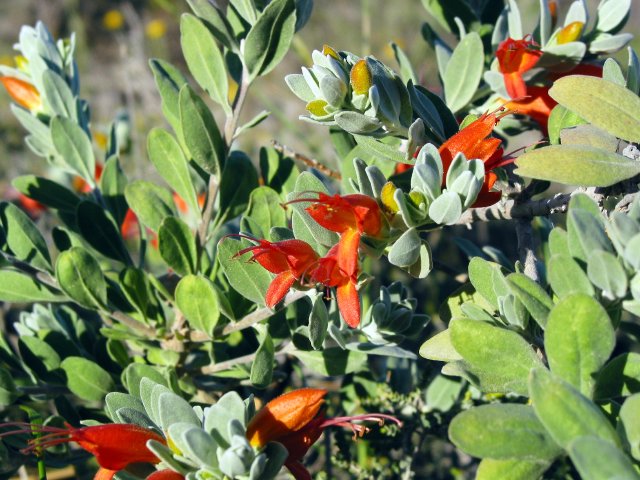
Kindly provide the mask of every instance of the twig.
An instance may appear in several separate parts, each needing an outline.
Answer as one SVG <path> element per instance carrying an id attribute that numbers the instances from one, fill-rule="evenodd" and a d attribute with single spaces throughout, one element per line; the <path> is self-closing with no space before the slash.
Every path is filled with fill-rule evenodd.
<path id="1" fill-rule="evenodd" d="M 257 354 L 257 352 L 253 352 L 255 353 L 245 355 L 243 356 L 206 366 L 200 369 L 201 374 L 211 374 L 227 370 L 231 368 L 236 365 L 248 363 L 254 361 Z M 275 355 L 282 355 L 288 353 L 290 344 L 285 344 L 279 351 L 275 352 Z"/>
<path id="2" fill-rule="evenodd" d="M 537 282 L 541 279 L 538 270 L 538 262 L 535 253 L 535 244 L 531 222 L 531 218 L 522 218 L 516 220 L 516 230 L 518 254 L 521 262 L 524 266 L 524 274 L 533 280 Z"/>
<path id="3" fill-rule="evenodd" d="M 503 204 L 498 204 L 488 207 L 472 209 L 467 210 L 459 219 L 458 224 L 466 225 L 478 221 L 483 222 L 499 220 L 504 220 L 542 216 L 546 216 L 557 213 L 563 213 L 567 210 L 572 194 L 557 194 L 553 198 L 517 203 L 512 199 L 507 201 Z"/>
<path id="4" fill-rule="evenodd" d="M 274 315 L 276 311 L 267 307 L 263 307 L 247 315 L 237 322 L 225 326 L 220 333 L 221 337 L 234 332 L 249 328 L 261 321 Z M 282 306 L 284 308 L 289 305 L 308 295 L 308 292 L 304 291 L 294 291 L 286 296 Z M 210 341 L 211 337 L 205 333 L 200 331 L 191 331 L 188 339 L 192 342 L 203 342 Z"/>
<path id="5" fill-rule="evenodd" d="M 330 177 L 339 180 L 342 178 L 340 173 L 333 170 L 316 160 L 299 153 L 275 140 L 272 140 L 272 145 L 274 149 L 286 156 L 288 156 L 304 164 L 309 167 L 313 168 Z"/>

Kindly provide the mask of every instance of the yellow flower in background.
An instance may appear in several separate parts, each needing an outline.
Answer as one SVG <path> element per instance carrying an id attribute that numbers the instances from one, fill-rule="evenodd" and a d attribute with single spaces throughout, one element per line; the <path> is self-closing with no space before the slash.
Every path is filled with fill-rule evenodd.
<path id="1" fill-rule="evenodd" d="M 167 28 L 166 23 L 161 19 L 154 19 L 147 23 L 145 31 L 148 38 L 153 40 L 161 38 L 166 34 Z"/>
<path id="2" fill-rule="evenodd" d="M 108 30 L 120 30 L 124 26 L 125 20 L 123 15 L 120 11 L 115 9 L 111 9 L 104 14 L 102 21 L 104 27 Z"/>
<path id="3" fill-rule="evenodd" d="M 22 55 L 18 55 L 13 58 L 14 61 L 16 66 L 20 71 L 24 72 L 28 72 L 28 67 L 29 63 L 27 59 L 23 56 Z"/>

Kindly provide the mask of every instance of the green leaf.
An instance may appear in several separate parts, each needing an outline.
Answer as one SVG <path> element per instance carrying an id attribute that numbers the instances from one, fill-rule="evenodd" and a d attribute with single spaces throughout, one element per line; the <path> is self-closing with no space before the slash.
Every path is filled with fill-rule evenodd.
<path id="1" fill-rule="evenodd" d="M 128 206 L 124 194 L 128 181 L 120 165 L 118 157 L 113 156 L 105 163 L 100 181 L 101 192 L 107 206 L 115 219 L 117 224 L 121 225 L 125 217 L 128 210 Z"/>
<path id="2" fill-rule="evenodd" d="M 566 254 L 553 254 L 549 260 L 547 270 L 547 279 L 555 294 L 561 298 L 567 297 L 568 295 L 580 293 L 586 294 L 591 296 L 594 295 L 595 291 L 585 272 L 571 256 Z"/>
<path id="3" fill-rule="evenodd" d="M 15 384 L 9 370 L 3 367 L 0 367 L 0 406 L 5 407 L 10 405 L 20 396 L 16 390 Z M 2 457 L 0 454 L 0 460 Z"/>
<path id="4" fill-rule="evenodd" d="M 450 33 L 457 33 L 458 29 L 455 20 L 456 17 L 460 19 L 465 26 L 469 26 L 478 21 L 478 19 L 468 3 L 463 0 L 422 0 L 422 4 L 431 16 L 435 18 L 438 23 Z"/>
<path id="5" fill-rule="evenodd" d="M 264 304 L 266 291 L 272 280 L 272 275 L 257 262 L 247 262 L 248 256 L 236 257 L 236 254 L 243 248 L 245 248 L 251 244 L 245 240 L 238 241 L 228 238 L 224 238 L 218 245 L 218 257 L 225 275 L 231 286 L 243 296 L 255 303 Z"/>
<path id="6" fill-rule="evenodd" d="M 199 166 L 219 179 L 226 160 L 225 146 L 215 119 L 206 104 L 189 86 L 185 85 L 180 91 L 179 98 L 179 111 L 181 128 L 183 133 L 184 142 L 190 155 Z"/>
<path id="7" fill-rule="evenodd" d="M 430 381 L 425 393 L 425 401 L 428 408 L 444 412 L 450 411 L 457 403 L 461 393 L 465 387 L 464 383 L 456 379 L 452 379 L 438 374 L 434 379 Z"/>
<path id="8" fill-rule="evenodd" d="M 264 75 L 273 69 L 282 59 L 288 50 L 294 35 L 296 18 L 295 9 L 295 2 L 291 0 L 274 0 L 265 8 L 247 35 L 244 47 L 244 61 L 252 79 L 260 75 Z"/>
<path id="9" fill-rule="evenodd" d="M 449 191 L 445 191 L 433 201 L 429 207 L 429 216 L 436 223 L 444 225 L 451 225 L 457 222 L 461 215 L 463 206 L 460 197 L 457 192 Z"/>
<path id="10" fill-rule="evenodd" d="M 545 428 L 538 419 L 530 406 L 515 404 L 494 404 L 472 408 L 457 415 L 449 425 L 449 437 L 454 444 L 468 454 L 480 458 L 505 459 L 514 459 L 534 461 L 539 460 L 551 460 L 561 454 L 562 450 L 549 436 Z"/>
<path id="11" fill-rule="evenodd" d="M 88 251 L 80 247 L 73 247 L 63 252 L 58 256 L 56 264 L 56 277 L 61 289 L 72 299 L 79 304 L 90 309 L 99 309 L 106 305 L 107 295 L 106 281 L 97 261 Z"/>
<path id="12" fill-rule="evenodd" d="M 632 177 L 640 173 L 640 162 L 636 162 L 623 156 L 588 146 L 578 145 L 558 145 L 540 148 L 526 153 L 518 157 L 515 163 L 519 168 L 514 172 L 521 176 L 553 181 L 569 185 L 592 186 L 606 187 Z"/>
<path id="13" fill-rule="evenodd" d="M 614 255 L 608 252 L 600 250 L 588 253 L 587 273 L 588 277 L 595 286 L 601 289 L 607 297 L 622 298 L 626 296 L 628 284 L 627 274 L 620 262 Z"/>
<path id="14" fill-rule="evenodd" d="M 218 467 L 218 458 L 216 452 L 218 446 L 212 437 L 200 428 L 194 427 L 184 432 L 182 436 L 182 441 L 185 448 L 185 455 L 189 458 L 196 460 L 200 465 L 214 469 Z"/>
<path id="15" fill-rule="evenodd" d="M 122 262 L 126 264 L 131 264 L 132 262 L 121 235 L 119 229 L 113 220 L 102 207 L 91 201 L 81 201 L 78 205 L 76 212 L 76 221 L 79 231 L 87 242 L 99 252 L 108 257 Z"/>
<path id="16" fill-rule="evenodd" d="M 265 388 L 272 382 L 274 363 L 274 355 L 275 353 L 273 341 L 265 326 L 265 328 L 261 335 L 262 339 L 256 353 L 255 358 L 251 366 L 250 380 L 253 386 L 257 388 Z"/>
<path id="17" fill-rule="evenodd" d="M 127 299 L 139 312 L 146 319 L 149 314 L 149 309 L 150 305 L 153 301 L 153 296 L 150 283 L 146 273 L 139 268 L 129 267 L 122 270 L 119 275 L 120 286 L 124 295 Z"/>
<path id="18" fill-rule="evenodd" d="M 629 445 L 631 454 L 636 460 L 640 460 L 640 425 L 637 421 L 640 416 L 640 394 L 635 394 L 625 400 L 620 411 L 620 415 L 621 425 L 625 441 Z"/>
<path id="19" fill-rule="evenodd" d="M 67 378 L 67 385 L 70 391 L 82 399 L 89 401 L 102 401 L 106 395 L 114 389 L 115 385 L 109 373 L 96 363 L 81 357 L 67 357 L 59 366 L 65 371 Z"/>
<path id="20" fill-rule="evenodd" d="M 64 301 L 65 298 L 53 292 L 28 275 L 9 270 L 0 270 L 0 301 L 5 302 L 22 302 L 27 303 L 34 302 L 57 302 Z"/>
<path id="21" fill-rule="evenodd" d="M 619 440 L 614 429 L 601 411 L 597 406 L 568 383 L 544 368 L 536 368 L 531 373 L 529 381 L 530 395 L 536 414 L 552 438 L 562 447 L 567 449 L 573 440 L 579 437 L 587 435 L 593 435 L 619 446 Z"/>
<path id="22" fill-rule="evenodd" d="M 584 294 L 574 294 L 561 299 L 550 312 L 545 333 L 545 348 L 549 365 L 553 373 L 562 378 L 578 389 L 587 397 L 591 397 L 595 386 L 595 376 L 610 356 L 615 345 L 615 333 L 608 315 L 600 303 L 589 296 Z"/>
<path id="23" fill-rule="evenodd" d="M 160 226 L 158 234 L 158 246 L 160 254 L 163 259 L 173 270 L 180 275 L 185 275 L 189 273 L 195 273 L 197 260 L 197 251 L 195 238 L 191 230 L 183 221 L 176 217 L 170 216 L 165 218 Z"/>
<path id="24" fill-rule="evenodd" d="M 475 479 L 480 480 L 539 480 L 544 472 L 549 468 L 551 462 L 538 461 L 506 460 L 498 460 L 487 458 L 481 461 L 478 468 Z"/>
<path id="25" fill-rule="evenodd" d="M 77 205 L 80 200 L 77 195 L 70 190 L 60 184 L 49 179 L 32 175 L 16 177 L 11 184 L 20 192 L 28 197 L 40 202 L 48 207 L 69 212 L 74 212 Z"/>
<path id="26" fill-rule="evenodd" d="M 393 244 L 388 254 L 388 259 L 391 264 L 401 267 L 407 267 L 412 265 L 419 260 L 421 243 L 421 240 L 415 228 L 410 228 L 401 235 Z"/>
<path id="27" fill-rule="evenodd" d="M 559 103 L 577 114 L 597 127 L 625 140 L 636 142 L 640 142 L 640 98 L 632 92 L 624 87 L 596 77 L 575 75 L 565 77 L 556 81 L 549 91 L 550 96 Z"/>
<path id="28" fill-rule="evenodd" d="M 350 350 L 343 350 L 339 347 L 326 348 L 322 351 L 309 351 L 293 350 L 291 353 L 305 364 L 304 365 L 313 371 L 322 375 L 328 376 L 343 375 L 355 372 L 360 370 L 365 366 L 367 358 L 367 354 L 362 352 Z"/>
<path id="29" fill-rule="evenodd" d="M 594 398 L 598 400 L 621 397 L 640 392 L 640 353 L 630 352 L 619 355 L 606 364 L 599 373 L 597 377 Z"/>
<path id="30" fill-rule="evenodd" d="M 237 47 L 233 29 L 223 12 L 215 5 L 206 0 L 187 0 L 187 2 L 196 16 L 203 20 L 219 42 L 220 42 L 227 48 L 236 52 Z"/>
<path id="31" fill-rule="evenodd" d="M 4 202 L 0 204 L 0 224 L 4 238 L 4 242 L 16 259 L 28 263 L 34 267 L 42 270 L 51 271 L 51 258 L 48 251 L 46 241 L 32 220 L 18 207 L 9 203 Z"/>
<path id="32" fill-rule="evenodd" d="M 137 180 L 127 185 L 125 189 L 125 197 L 130 207 L 134 212 L 140 222 L 157 233 L 164 218 L 176 215 L 175 208 L 172 195 L 167 189 L 160 187 L 149 181 Z"/>
<path id="33" fill-rule="evenodd" d="M 579 473 L 581 478 L 585 480 L 601 480 L 605 479 L 634 480 L 640 479 L 640 476 L 630 460 L 619 447 L 613 444 L 596 436 L 581 436 L 570 443 L 568 450 L 570 457 Z"/>
<path id="34" fill-rule="evenodd" d="M 581 125 L 563 130 L 560 135 L 562 145 L 583 145 L 590 146 L 610 152 L 616 152 L 618 146 L 619 140 L 614 136 L 592 125 Z"/>
<path id="35" fill-rule="evenodd" d="M 167 386 L 169 385 L 169 381 L 166 376 L 161 373 L 159 367 L 154 367 L 150 365 L 137 363 L 131 363 L 125 369 L 122 374 L 122 383 L 130 393 L 136 397 L 141 398 L 140 387 L 142 379 L 146 378 L 149 381 Z"/>
<path id="36" fill-rule="evenodd" d="M 43 92 L 43 100 L 49 111 L 54 115 L 70 119 L 77 123 L 77 113 L 76 100 L 68 84 L 62 76 L 52 68 L 43 71 L 41 80 Z"/>
<path id="37" fill-rule="evenodd" d="M 451 340 L 455 349 L 469 366 L 473 374 L 477 374 L 481 389 L 486 392 L 513 392 L 522 395 L 527 395 L 527 379 L 531 369 L 542 365 L 541 361 L 527 341 L 515 332 L 493 326 L 481 321 L 462 319 L 458 319 L 450 322 Z"/>
<path id="38" fill-rule="evenodd" d="M 155 397 L 156 409 L 161 426 L 164 431 L 168 430 L 170 426 L 179 423 L 189 424 L 201 428 L 201 422 L 191 406 L 187 401 L 178 395 L 170 391 L 166 391 L 165 387 L 158 385 L 153 390 L 152 398 Z"/>
<path id="39" fill-rule="evenodd" d="M 567 217 L 567 233 L 568 247 L 571 254 L 574 258 L 581 260 L 586 263 L 594 251 L 609 251 L 613 250 L 612 245 L 605 231 L 604 223 L 598 211 L 596 216 L 593 212 L 580 208 L 573 208 L 570 202 L 570 208 Z M 580 198 L 578 193 L 574 198 Z"/>
<path id="40" fill-rule="evenodd" d="M 514 273 L 507 276 L 507 281 L 514 295 L 523 303 L 527 310 L 538 324 L 544 329 L 550 309 L 553 308 L 553 302 L 544 289 L 536 282 L 523 274 L 518 273 Z"/>
<path id="41" fill-rule="evenodd" d="M 468 266 L 469 278 L 477 292 L 496 310 L 498 309 L 498 297 L 509 293 L 510 289 L 502 271 L 502 267 L 495 263 L 487 261 L 480 257 L 473 257 L 470 261 Z"/>
<path id="42" fill-rule="evenodd" d="M 212 336 L 220 317 L 220 311 L 216 293 L 212 283 L 204 277 L 192 275 L 188 275 L 181 279 L 175 291 L 175 300 L 178 307 L 188 321 L 192 328 L 205 332 Z"/>
<path id="43" fill-rule="evenodd" d="M 551 144 L 559 144 L 560 142 L 562 130 L 587 123 L 585 120 L 570 110 L 560 105 L 556 105 L 551 111 L 548 121 L 548 127 L 549 137 Z"/>
<path id="44" fill-rule="evenodd" d="M 268 239 L 271 228 L 287 226 L 287 222 L 285 210 L 281 204 L 281 199 L 277 192 L 270 188 L 265 186 L 261 186 L 251 192 L 249 203 L 243 217 L 243 223 L 248 219 L 251 233 L 257 238 Z M 241 228 L 243 232 L 246 229 Z"/>
<path id="45" fill-rule="evenodd" d="M 469 32 L 459 43 L 454 50 L 452 55 L 447 65 L 443 79 L 445 99 L 448 107 L 455 113 L 465 107 L 472 99 L 482 78 L 484 63 L 484 53 L 482 41 L 477 32 Z"/>
<path id="46" fill-rule="evenodd" d="M 52 119 L 50 124 L 51 134 L 54 146 L 61 160 L 74 172 L 79 175 L 88 182 L 90 186 L 95 185 L 94 177 L 95 169 L 95 159 L 91 141 L 87 134 L 77 123 L 70 119 L 56 116 Z"/>
<path id="47" fill-rule="evenodd" d="M 150 59 L 149 64 L 153 73 L 157 88 L 160 94 L 162 111 L 165 117 L 177 135 L 179 139 L 183 138 L 180 119 L 179 104 L 179 92 L 183 86 L 188 83 L 183 74 L 175 67 L 167 62 L 159 59 Z"/>
<path id="48" fill-rule="evenodd" d="M 419 355 L 427 359 L 445 362 L 451 362 L 461 360 L 464 358 L 455 350 L 451 340 L 451 329 L 447 329 L 435 335 L 422 344 L 419 351 Z"/>
<path id="49" fill-rule="evenodd" d="M 169 132 L 160 128 L 153 128 L 148 135 L 147 145 L 148 155 L 156 170 L 169 186 L 174 191 L 188 204 L 192 212 L 199 212 L 200 210 L 197 202 L 196 193 L 190 174 L 187 161 L 179 144 Z"/>
<path id="50" fill-rule="evenodd" d="M 37 337 L 24 335 L 18 339 L 18 348 L 22 361 L 28 368 L 32 372 L 39 378 L 48 382 L 59 383 L 63 380 L 59 370 L 61 360 L 60 356 L 56 350 L 46 342 Z"/>
<path id="51" fill-rule="evenodd" d="M 222 54 L 213 35 L 205 25 L 195 16 L 188 14 L 183 14 L 180 23 L 182 51 L 190 71 L 198 83 L 216 103 L 220 104 L 227 115 L 231 114 L 231 108 L 228 101 L 228 85 L 226 65 Z"/>
<path id="52" fill-rule="evenodd" d="M 327 309 L 323 299 L 324 295 L 323 293 L 319 293 L 313 300 L 313 304 L 310 316 L 309 317 L 309 337 L 312 347 L 316 350 L 321 350 L 328 331 L 329 322 L 329 318 Z"/>
<path id="53" fill-rule="evenodd" d="M 360 146 L 373 157 L 380 157 L 399 163 L 405 163 L 405 155 L 395 146 L 384 143 L 374 137 L 356 134 L 352 135 L 359 146 Z"/>
<path id="54" fill-rule="evenodd" d="M 220 226 L 227 221 L 240 215 L 246 208 L 252 191 L 258 187 L 258 178 L 256 170 L 251 161 L 246 154 L 237 151 L 231 153 L 224 167 L 219 188 L 219 209 L 213 225 Z M 237 181 L 242 178 L 241 182 Z"/>

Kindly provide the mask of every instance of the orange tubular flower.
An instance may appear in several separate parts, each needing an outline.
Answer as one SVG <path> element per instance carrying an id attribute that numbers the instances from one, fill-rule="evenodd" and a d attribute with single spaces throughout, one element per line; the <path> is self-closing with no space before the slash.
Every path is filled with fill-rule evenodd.
<path id="1" fill-rule="evenodd" d="M 0 437 L 21 433 L 36 433 L 45 434 L 38 438 L 30 440 L 29 445 L 21 451 L 24 453 L 37 452 L 41 449 L 64 443 L 74 442 L 79 444 L 81 448 L 94 455 L 98 463 L 103 470 L 98 472 L 101 478 L 108 478 L 109 470 L 116 471 L 126 468 L 131 463 L 159 463 L 160 461 L 146 446 L 147 440 L 154 440 L 166 445 L 165 439 L 160 435 L 149 429 L 133 424 L 109 424 L 77 428 L 69 426 L 62 428 L 49 426 L 33 425 L 28 423 L 14 422 L 2 424 L 0 426 L 16 426 L 20 429 L 0 434 Z"/>
<path id="2" fill-rule="evenodd" d="M 363 194 L 335 195 L 331 196 L 317 191 L 318 199 L 302 199 L 294 200 L 287 203 L 311 202 L 310 206 L 305 209 L 317 223 L 328 230 L 338 233 L 343 233 L 349 230 L 356 230 L 363 234 L 371 236 L 378 236 L 382 229 L 382 220 L 380 207 L 375 199 Z"/>
<path id="3" fill-rule="evenodd" d="M 47 210 L 47 207 L 41 203 L 23 194 L 19 194 L 17 200 L 20 205 L 29 215 L 33 219 L 38 218 L 41 214 Z"/>
<path id="4" fill-rule="evenodd" d="M 247 427 L 247 438 L 252 446 L 260 448 L 272 441 L 276 441 L 284 445 L 289 450 L 285 465 L 297 480 L 310 480 L 311 476 L 301 462 L 308 450 L 320 437 L 324 429 L 330 426 L 343 426 L 351 428 L 354 433 L 354 438 L 362 436 L 369 431 L 368 427 L 351 422 L 356 421 L 375 421 L 382 425 L 386 419 L 400 425 L 400 421 L 391 416 L 382 414 L 368 414 L 357 416 L 327 419 L 321 414 L 317 416 L 323 403 L 327 391 L 322 389 L 303 388 L 284 394 L 267 403 L 264 408 L 256 414 Z"/>
<path id="5" fill-rule="evenodd" d="M 356 328 L 360 322 L 360 301 L 357 289 L 357 279 L 359 271 L 358 258 L 358 249 L 361 235 L 359 231 L 351 229 L 341 235 L 339 243 L 332 247 L 325 257 L 321 258 L 311 276 L 311 280 L 323 284 L 327 287 L 336 287 L 338 308 L 346 323 L 352 328 Z"/>
<path id="6" fill-rule="evenodd" d="M 531 48 L 538 45 L 529 38 L 526 37 L 521 40 L 516 40 L 508 38 L 500 44 L 496 52 L 499 64 L 499 68 L 503 75 L 507 92 L 512 98 L 516 99 L 527 95 L 527 89 L 522 74 L 534 67 L 542 54 L 542 50 Z"/>
<path id="7" fill-rule="evenodd" d="M 39 92 L 32 84 L 13 77 L 0 77 L 0 81 L 13 101 L 20 106 L 30 111 L 38 110 L 42 106 L 42 101 Z"/>
<path id="8" fill-rule="evenodd" d="M 459 153 L 463 153 L 467 159 L 481 159 L 485 165 L 485 180 L 477 199 L 472 208 L 488 206 L 498 202 L 501 196 L 500 192 L 490 191 L 498 177 L 490 170 L 506 165 L 512 161 L 503 159 L 503 150 L 500 146 L 501 140 L 490 136 L 495 125 L 506 115 L 513 113 L 504 107 L 500 108 L 492 112 L 484 114 L 447 140 L 439 149 L 443 165 L 445 178 L 453 158 Z"/>
<path id="9" fill-rule="evenodd" d="M 272 308 L 283 299 L 286 294 L 296 281 L 302 280 L 304 276 L 310 273 L 311 268 L 317 264 L 319 257 L 310 245 L 303 241 L 294 239 L 277 242 L 255 239 L 242 234 L 237 236 L 259 243 L 241 250 L 235 256 L 240 256 L 248 252 L 253 254 L 249 261 L 256 261 L 269 272 L 276 274 L 267 291 L 265 300 L 268 307 Z"/>
<path id="10" fill-rule="evenodd" d="M 167 469 L 163 469 L 165 470 L 160 470 L 153 473 L 146 477 L 146 480 L 184 480 L 184 476 L 174 471 Z"/>

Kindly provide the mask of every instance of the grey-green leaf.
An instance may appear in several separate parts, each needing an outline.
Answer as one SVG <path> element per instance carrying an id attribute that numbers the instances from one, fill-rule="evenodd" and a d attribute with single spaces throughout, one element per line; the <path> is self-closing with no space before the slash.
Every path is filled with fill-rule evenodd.
<path id="1" fill-rule="evenodd" d="M 73 247 L 63 252 L 58 256 L 56 264 L 56 278 L 62 290 L 73 300 L 84 307 L 92 309 L 99 309 L 105 305 L 107 300 L 106 281 L 97 260 L 86 250 L 80 247 Z"/>
<path id="2" fill-rule="evenodd" d="M 596 77 L 575 75 L 565 77 L 557 80 L 549 91 L 550 96 L 564 106 L 573 111 L 592 124 L 620 138 L 634 142 L 640 142 L 640 98 L 632 92 L 624 87 Z"/>
<path id="3" fill-rule="evenodd" d="M 249 255 L 238 257 L 235 256 L 242 248 L 246 248 L 250 244 L 246 240 L 238 241 L 227 238 L 221 241 L 218 245 L 218 258 L 222 266 L 224 272 L 231 286 L 246 298 L 258 304 L 264 304 L 266 291 L 272 280 L 272 275 L 259 264 L 256 262 L 248 262 Z"/>
<path id="4" fill-rule="evenodd" d="M 160 254 L 167 264 L 180 275 L 185 275 L 189 273 L 195 273 L 197 252 L 195 238 L 190 228 L 180 219 L 176 217 L 170 216 L 165 218 L 160 226 L 158 234 L 158 246 Z"/>
<path id="5" fill-rule="evenodd" d="M 36 268 L 44 270 L 51 271 L 51 259 L 45 239 L 31 219 L 18 207 L 10 203 L 0 203 L 0 224 L 1 232 L 4 237 L 4 242 L 16 259 L 22 261 L 27 262 Z"/>
<path id="6" fill-rule="evenodd" d="M 621 155 L 585 145 L 553 145 L 528 152 L 518 157 L 516 164 L 518 168 L 515 173 L 521 176 L 553 181 L 569 185 L 592 186 L 609 186 L 634 176 L 640 173 L 640 162 L 636 162 Z"/>
<path id="7" fill-rule="evenodd" d="M 71 170 L 79 175 L 88 182 L 91 186 L 95 185 L 94 175 L 95 167 L 95 158 L 90 139 L 85 131 L 74 121 L 68 118 L 60 117 L 55 117 L 51 120 L 50 127 L 53 144 L 60 158 Z"/>
<path id="8" fill-rule="evenodd" d="M 109 373 L 97 364 L 82 357 L 67 357 L 60 365 L 67 377 L 67 386 L 73 393 L 84 400 L 93 401 L 102 401 L 106 395 L 114 389 L 115 385 Z"/>
<path id="9" fill-rule="evenodd" d="M 453 112 L 459 111 L 470 102 L 476 92 L 478 86 L 482 77 L 484 61 L 484 53 L 481 37 L 475 32 L 471 32 L 465 36 L 455 48 L 446 68 L 443 80 L 445 97 L 447 105 Z"/>
<path id="10" fill-rule="evenodd" d="M 228 100 L 228 85 L 226 65 L 222 54 L 213 35 L 200 19 L 190 14 L 184 14 L 181 18 L 180 26 L 182 50 L 189 69 L 198 83 L 209 95 L 214 101 L 221 105 L 226 114 L 231 114 L 231 109 Z"/>
<path id="11" fill-rule="evenodd" d="M 132 209 L 141 223 L 157 233 L 164 218 L 171 216 L 176 216 L 175 208 L 172 195 L 169 191 L 148 181 L 139 180 L 131 183 L 125 188 L 125 197 L 131 209 Z"/>
<path id="12" fill-rule="evenodd" d="M 577 438 L 569 444 L 568 451 L 571 458 L 582 479 L 587 480 L 602 480 L 606 479 L 617 480 L 638 480 L 640 477 L 629 458 L 625 455 L 623 450 L 610 442 L 596 436 L 590 436 L 588 435 Z"/>
<path id="13" fill-rule="evenodd" d="M 192 328 L 205 332 L 212 335 L 220 316 L 220 312 L 218 304 L 216 292 L 211 282 L 204 277 L 192 275 L 189 275 L 180 280 L 175 292 L 175 298 L 177 306 L 187 319 Z"/>

